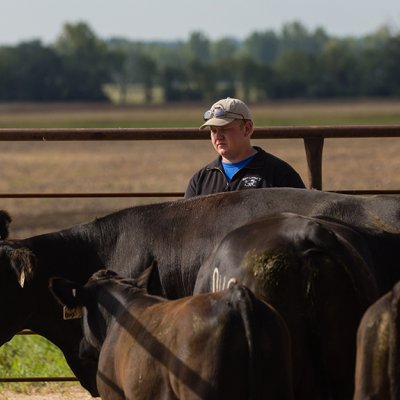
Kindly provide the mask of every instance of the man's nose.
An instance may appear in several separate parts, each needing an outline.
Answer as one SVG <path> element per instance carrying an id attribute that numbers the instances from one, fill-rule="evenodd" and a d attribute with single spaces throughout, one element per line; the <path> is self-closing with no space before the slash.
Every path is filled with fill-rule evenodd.
<path id="1" fill-rule="evenodd" d="M 215 138 L 218 139 L 220 139 L 224 137 L 223 133 L 221 131 L 217 130 L 215 134 Z"/>

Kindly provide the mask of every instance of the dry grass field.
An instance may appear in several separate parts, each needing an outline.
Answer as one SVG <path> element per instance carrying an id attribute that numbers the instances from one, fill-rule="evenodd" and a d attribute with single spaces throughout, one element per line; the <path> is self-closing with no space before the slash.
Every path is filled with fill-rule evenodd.
<path id="1" fill-rule="evenodd" d="M 204 164 L 216 157 L 208 141 L 153 141 L 127 142 L 0 142 L 0 193 L 143 192 L 183 192 L 191 175 Z M 201 122 L 201 115 L 208 105 L 185 105 L 144 108 L 140 107 L 113 107 L 105 105 L 62 105 L 0 104 L 0 128 L 83 127 L 197 127 Z M 368 139 L 330 139 L 325 142 L 323 158 L 323 186 L 325 190 L 364 189 L 400 189 L 400 138 L 372 138 Z M 23 237 L 61 229 L 129 206 L 166 200 L 165 198 L 150 198 L 46 199 L 0 199 L 0 209 L 7 209 L 14 218 L 11 231 L 11 237 Z M 256 126 L 285 125 L 400 124 L 400 101 L 356 102 L 282 103 L 254 105 L 252 109 Z M 305 154 L 302 140 L 271 140 L 254 140 L 254 143 L 286 160 L 296 168 L 307 183 Z M 79 386 L 67 384 L 64 389 L 58 389 L 51 394 L 51 389 L 32 390 L 29 394 L 1 391 L 0 400 L 51 399 L 67 399 L 86 400 L 90 398 Z"/>
<path id="2" fill-rule="evenodd" d="M 192 141 L 48 142 L 0 142 L 0 193 L 145 192 L 183 192 L 190 177 L 196 170 L 216 156 L 207 140 Z M 0 105 L 0 127 L 195 127 L 199 125 L 202 113 L 206 106 L 171 106 L 146 108 L 136 107 L 117 108 L 104 105 L 23 105 Z M 368 139 L 329 139 L 325 141 L 323 156 L 323 190 L 366 189 L 400 189 L 400 138 L 372 138 Z M 14 218 L 11 233 L 13 237 L 22 237 L 64 228 L 132 205 L 169 200 L 165 198 L 108 198 L 82 199 L 0 199 L 0 208 L 8 210 Z M 400 123 L 400 102 L 363 102 L 354 103 L 278 103 L 252 106 L 256 126 L 280 125 L 367 124 Z M 286 160 L 296 168 L 307 183 L 307 174 L 305 154 L 302 139 L 279 139 L 263 140 L 255 139 L 254 143 Z"/>

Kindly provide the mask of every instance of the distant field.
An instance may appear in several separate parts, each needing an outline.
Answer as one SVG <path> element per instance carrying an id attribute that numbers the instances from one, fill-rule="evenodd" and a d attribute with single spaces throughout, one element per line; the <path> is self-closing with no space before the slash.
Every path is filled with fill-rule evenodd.
<path id="1" fill-rule="evenodd" d="M 109 192 L 183 192 L 190 177 L 198 168 L 216 157 L 207 140 L 196 141 L 86 142 L 0 142 L 0 153 L 2 164 L 0 171 L 0 193 Z M 11 127 L 198 127 L 203 113 L 209 105 L 176 105 L 145 107 L 117 107 L 104 104 L 0 104 L 0 128 Z M 327 190 L 352 189 L 400 189 L 400 177 L 398 173 L 400 165 L 400 138 L 378 139 L 325 140 L 323 163 L 323 187 Z M 375 124 L 400 124 L 400 101 L 382 101 L 338 102 L 310 103 L 274 103 L 251 106 L 256 126 Z M 59 229 L 132 205 L 147 202 L 161 201 L 166 199 L 111 199 L 0 199 L 0 207 L 9 210 L 13 216 L 12 235 L 19 237 Z M 291 163 L 307 182 L 306 160 L 302 140 L 254 140 L 254 144 L 261 146 Z"/>
<path id="2" fill-rule="evenodd" d="M 211 104 L 175 104 L 146 106 L 115 106 L 107 104 L 84 104 L 80 103 L 70 104 L 57 103 L 53 104 L 41 103 L 14 104 L 0 103 L 0 128 L 37 127 L 198 127 L 204 112 Z M 389 100 L 373 101 L 369 100 L 351 101 L 337 101 L 299 102 L 278 102 L 250 105 L 256 126 L 301 125 L 382 124 L 396 124 L 400 122 L 400 100 Z"/>
<path id="3" fill-rule="evenodd" d="M 160 192 L 164 191 L 183 192 L 190 177 L 195 171 L 216 156 L 207 141 L 143 141 L 132 142 L 0 142 L 0 193 L 111 192 Z M 0 128 L 94 127 L 196 127 L 200 125 L 203 112 L 209 105 L 175 105 L 147 107 L 115 107 L 106 105 L 86 104 L 65 105 L 61 104 L 0 104 Z M 325 190 L 354 189 L 400 189 L 400 139 L 375 138 L 371 139 L 330 139 L 325 142 L 323 164 L 323 184 Z M 283 125 L 400 124 L 400 101 L 382 101 L 297 103 L 275 103 L 252 106 L 256 126 Z M 0 209 L 7 209 L 13 217 L 11 237 L 23 237 L 61 229 L 132 205 L 165 200 L 152 198 L 144 199 L 113 199 L 0 199 Z M 254 140 L 254 143 L 286 160 L 295 167 L 307 182 L 306 163 L 302 140 L 279 140 Z M 19 337 L 14 339 L 9 346 L 0 349 L 0 375 L 8 374 L 14 376 L 43 374 L 35 369 L 35 363 L 25 363 Z M 29 358 L 40 358 L 40 364 L 56 374 L 68 373 L 68 369 L 61 361 L 52 369 L 53 361 L 61 356 L 37 337 L 29 339 Z"/>

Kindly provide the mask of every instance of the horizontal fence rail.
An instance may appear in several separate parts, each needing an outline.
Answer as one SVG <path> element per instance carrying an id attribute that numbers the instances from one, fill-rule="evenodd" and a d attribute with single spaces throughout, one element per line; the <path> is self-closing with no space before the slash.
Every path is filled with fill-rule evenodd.
<path id="1" fill-rule="evenodd" d="M 355 138 L 400 137 L 400 125 L 350 125 L 346 126 L 303 126 L 263 127 L 254 129 L 253 139 L 303 139 L 308 169 L 308 187 L 322 190 L 322 156 L 324 139 Z M 209 132 L 195 128 L 72 128 L 68 129 L 60 128 L 16 128 L 4 129 L 0 130 L 0 141 L 126 141 L 139 140 L 143 141 L 166 140 L 209 140 Z M 97 198 L 132 197 L 182 197 L 184 192 L 143 192 L 139 193 L 11 193 L 0 193 L 0 198 Z M 73 377 L 26 377 L 16 378 L 0 378 L 0 383 L 11 382 L 63 382 L 78 381 Z M 400 194 L 400 190 L 341 190 L 333 192 L 349 194 Z M 18 333 L 24 335 L 35 334 L 28 330 Z"/>
<path id="2" fill-rule="evenodd" d="M 201 130 L 197 128 L 8 128 L 2 128 L 0 131 L 0 141 L 74 141 L 125 140 L 209 140 L 209 132 L 206 130 Z M 314 138 L 356 138 L 379 137 L 400 137 L 400 125 L 348 125 L 344 126 L 285 126 L 263 127 L 255 128 L 253 138 L 260 139 L 280 139 L 305 138 L 309 137 Z"/>
<path id="3" fill-rule="evenodd" d="M 182 192 L 148 192 L 132 193 L 128 192 L 122 193 L 121 192 L 109 193 L 98 192 L 96 193 L 30 193 L 8 194 L 0 194 L 0 198 L 98 198 L 112 198 L 145 197 L 181 197 L 185 194 Z"/>
<path id="4" fill-rule="evenodd" d="M 400 125 L 348 125 L 346 126 L 299 126 L 267 127 L 255 128 L 253 136 L 254 139 L 303 139 L 307 164 L 308 183 L 307 188 L 322 190 L 322 155 L 325 138 L 333 139 L 338 138 L 400 137 Z M 209 131 L 196 128 L 56 128 L 11 128 L 9 129 L 0 129 L 0 141 L 120 141 L 143 140 L 209 140 Z M 0 198 L 17 197 L 21 198 L 80 197 L 181 197 L 184 193 L 95 193 L 87 194 L 66 193 L 62 194 L 0 194 Z M 400 190 L 380 191 L 363 190 L 363 191 L 352 190 L 350 191 L 336 191 L 341 193 L 362 194 L 399 194 Z"/>

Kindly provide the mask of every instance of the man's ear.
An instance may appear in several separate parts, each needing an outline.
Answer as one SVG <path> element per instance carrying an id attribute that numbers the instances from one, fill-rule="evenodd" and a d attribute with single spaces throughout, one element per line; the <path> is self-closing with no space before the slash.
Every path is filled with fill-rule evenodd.
<path id="1" fill-rule="evenodd" d="M 254 130 L 253 123 L 251 120 L 246 120 L 244 124 L 245 130 L 245 135 L 251 137 L 252 135 Z"/>

